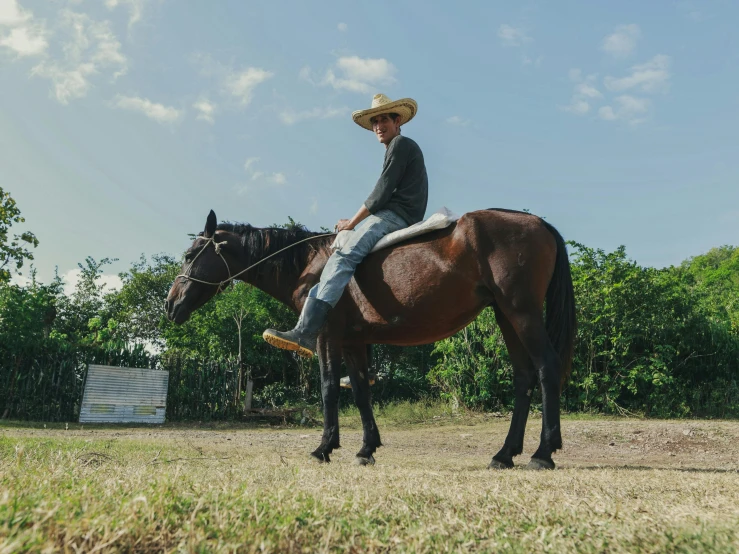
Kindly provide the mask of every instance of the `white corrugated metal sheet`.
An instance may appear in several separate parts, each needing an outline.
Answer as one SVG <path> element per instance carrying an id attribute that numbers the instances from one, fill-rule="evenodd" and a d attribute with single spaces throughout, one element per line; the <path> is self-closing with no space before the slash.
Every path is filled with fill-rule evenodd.
<path id="1" fill-rule="evenodd" d="M 164 423 L 168 385 L 168 371 L 153 370 L 136 368 L 126 368 L 96 365 L 89 365 L 80 414 L 80 423 L 123 423 L 127 422 L 146 423 Z"/>

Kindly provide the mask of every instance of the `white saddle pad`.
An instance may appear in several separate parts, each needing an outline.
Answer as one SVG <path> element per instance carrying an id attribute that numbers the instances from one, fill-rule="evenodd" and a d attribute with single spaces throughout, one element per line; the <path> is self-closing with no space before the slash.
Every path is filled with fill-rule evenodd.
<path id="1" fill-rule="evenodd" d="M 429 232 L 447 227 L 458 220 L 459 216 L 455 215 L 445 207 L 442 208 L 430 216 L 428 219 L 389 234 L 380 239 L 371 251 L 372 252 L 378 251 L 391 245 Z M 339 233 L 332 244 L 331 248 L 335 250 L 341 248 L 346 242 L 353 230 L 346 230 Z"/>

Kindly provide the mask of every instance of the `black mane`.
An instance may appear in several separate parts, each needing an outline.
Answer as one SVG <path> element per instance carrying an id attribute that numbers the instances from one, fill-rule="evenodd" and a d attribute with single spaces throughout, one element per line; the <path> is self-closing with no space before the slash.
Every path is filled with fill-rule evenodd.
<path id="1" fill-rule="evenodd" d="M 229 232 L 239 236 L 249 265 L 253 264 L 286 247 L 288 249 L 270 259 L 268 263 L 262 264 L 253 270 L 258 273 L 274 272 L 276 278 L 286 271 L 290 273 L 300 273 L 303 269 L 310 253 L 328 246 L 333 237 L 326 237 L 300 242 L 305 239 L 325 234 L 311 231 L 301 225 L 292 225 L 288 228 L 274 227 L 258 228 L 245 223 L 219 223 L 216 230 Z"/>

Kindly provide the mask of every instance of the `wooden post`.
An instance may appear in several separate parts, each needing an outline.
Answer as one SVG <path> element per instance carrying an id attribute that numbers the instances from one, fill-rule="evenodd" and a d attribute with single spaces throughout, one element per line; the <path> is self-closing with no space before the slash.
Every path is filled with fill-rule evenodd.
<path id="1" fill-rule="evenodd" d="M 244 407 L 245 412 L 251 409 L 252 405 L 252 394 L 254 381 L 248 379 L 246 389 L 246 397 Z"/>

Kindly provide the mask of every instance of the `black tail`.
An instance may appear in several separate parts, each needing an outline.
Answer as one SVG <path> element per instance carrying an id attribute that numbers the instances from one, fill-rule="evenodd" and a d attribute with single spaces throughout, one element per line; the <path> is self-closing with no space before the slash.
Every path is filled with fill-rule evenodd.
<path id="1" fill-rule="evenodd" d="M 549 284 L 546 296 L 546 327 L 547 333 L 561 361 L 561 374 L 560 385 L 564 385 L 571 372 L 576 330 L 576 311 L 573 286 L 568 256 L 565 243 L 562 237 L 556 229 L 544 221 L 545 226 L 555 237 L 557 248 L 556 262 L 552 278 Z"/>

